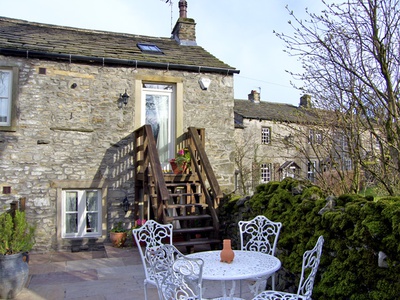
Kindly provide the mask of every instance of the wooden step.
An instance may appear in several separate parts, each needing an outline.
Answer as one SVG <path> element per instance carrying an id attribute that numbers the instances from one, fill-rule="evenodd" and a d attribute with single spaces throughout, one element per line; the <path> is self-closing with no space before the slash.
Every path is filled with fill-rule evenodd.
<path id="1" fill-rule="evenodd" d="M 181 187 L 194 186 L 198 186 L 201 184 L 197 182 L 188 182 L 182 181 L 184 182 L 167 182 L 166 184 L 167 188 L 170 187 Z"/>
<path id="2" fill-rule="evenodd" d="M 221 247 L 222 243 L 222 241 L 218 239 L 213 239 L 201 238 L 199 239 L 192 239 L 187 241 L 183 241 L 175 242 L 172 244 L 177 247 L 190 247 L 198 245 L 213 245 Z"/>
<path id="3" fill-rule="evenodd" d="M 175 194 L 170 193 L 168 194 L 172 197 L 178 197 L 182 196 L 189 197 L 193 196 L 196 197 L 196 196 L 198 197 L 202 196 L 202 193 L 173 193 Z M 152 193 L 150 196 L 153 198 L 157 198 L 157 194 Z"/>
<path id="4" fill-rule="evenodd" d="M 212 226 L 207 226 L 205 227 L 197 227 L 185 228 L 173 229 L 174 234 L 185 234 L 185 233 L 189 234 L 194 233 L 198 233 L 214 231 L 214 227 Z"/>
<path id="5" fill-rule="evenodd" d="M 169 204 L 167 205 L 167 209 L 176 208 L 189 208 L 194 207 L 203 208 L 203 209 L 208 207 L 208 205 L 206 204 L 192 203 L 188 203 L 190 204 Z"/>
<path id="6" fill-rule="evenodd" d="M 202 214 L 204 215 L 195 215 L 177 216 L 167 216 L 166 219 L 168 223 L 172 222 L 173 221 L 187 221 L 204 220 L 211 219 L 211 216 L 206 214 Z"/>
<path id="7" fill-rule="evenodd" d="M 170 193 L 169 195 L 174 197 L 185 196 L 200 196 L 203 194 L 201 193 Z"/>

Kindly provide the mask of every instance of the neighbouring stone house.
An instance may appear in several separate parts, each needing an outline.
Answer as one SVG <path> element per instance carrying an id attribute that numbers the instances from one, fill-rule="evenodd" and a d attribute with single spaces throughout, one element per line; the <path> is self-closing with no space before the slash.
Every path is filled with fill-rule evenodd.
<path id="1" fill-rule="evenodd" d="M 222 190 L 232 191 L 234 187 L 234 118 L 233 75 L 239 71 L 218 59 L 196 44 L 195 21 L 186 16 L 186 1 L 179 1 L 180 15 L 170 38 L 151 37 L 138 35 L 71 28 L 0 17 L 0 212 L 7 210 L 12 201 L 25 197 L 27 217 L 37 225 L 35 251 L 70 248 L 73 244 L 102 243 L 116 220 L 123 220 L 129 228 L 130 212 L 125 213 L 121 206 L 123 199 L 133 202 L 132 161 L 132 132 L 146 123 L 150 123 L 158 137 L 161 163 L 169 169 L 168 160 L 176 154 L 174 142 L 189 126 L 205 129 L 205 148 Z M 81 218 L 81 211 L 86 211 L 87 217 Z"/>
<path id="2" fill-rule="evenodd" d="M 288 104 L 261 101 L 260 94 L 253 89 L 246 100 L 235 100 L 235 139 L 237 178 L 239 191 L 250 194 L 258 184 L 273 181 L 279 181 L 287 177 L 314 180 L 315 170 L 309 160 L 317 161 L 317 157 L 312 150 L 312 143 L 308 134 L 300 135 L 301 131 L 311 133 L 315 138 L 314 144 L 320 137 L 318 131 L 313 132 L 314 124 L 318 124 L 318 120 L 310 109 L 311 99 L 307 94 L 301 97 L 299 106 Z M 297 141 L 306 147 L 307 155 L 301 152 L 295 145 Z"/>
<path id="3" fill-rule="evenodd" d="M 261 101 L 259 92 L 252 90 L 247 100 L 235 100 L 234 112 L 235 116 L 235 161 L 237 190 L 245 195 L 251 193 L 258 184 L 273 181 L 279 181 L 287 177 L 309 180 L 323 186 L 332 192 L 340 192 L 351 185 L 357 175 L 354 171 L 352 152 L 357 152 L 366 159 L 379 149 L 375 140 L 368 130 L 360 130 L 359 137 L 360 143 L 356 146 L 355 140 L 345 133 L 347 124 L 340 124 L 341 117 L 340 112 L 313 108 L 310 95 L 303 95 L 298 106 L 287 104 Z M 368 180 L 362 169 L 360 184 Z"/>

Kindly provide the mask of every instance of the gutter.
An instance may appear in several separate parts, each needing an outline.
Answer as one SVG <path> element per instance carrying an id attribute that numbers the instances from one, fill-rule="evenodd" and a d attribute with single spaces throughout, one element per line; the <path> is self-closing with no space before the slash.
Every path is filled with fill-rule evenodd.
<path id="1" fill-rule="evenodd" d="M 150 68 L 172 70 L 176 70 L 197 72 L 218 73 L 228 75 L 239 74 L 240 70 L 221 68 L 199 66 L 167 63 L 162 63 L 123 59 L 98 57 L 67 54 L 57 53 L 53 53 L 37 51 L 21 50 L 5 48 L 0 48 L 0 54 L 7 56 L 15 56 L 29 58 L 69 61 L 69 63 L 76 62 L 90 63 L 106 65 L 119 65 L 121 66 Z"/>

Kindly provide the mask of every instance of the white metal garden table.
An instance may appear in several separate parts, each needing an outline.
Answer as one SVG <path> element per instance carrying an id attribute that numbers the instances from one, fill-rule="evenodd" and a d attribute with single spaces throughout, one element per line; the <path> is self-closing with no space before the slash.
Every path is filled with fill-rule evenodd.
<path id="1" fill-rule="evenodd" d="M 258 277 L 273 275 L 272 274 L 281 268 L 281 263 L 279 259 L 274 256 L 254 251 L 248 251 L 234 250 L 235 255 L 234 260 L 230 263 L 220 262 L 220 250 L 200 252 L 187 255 L 187 257 L 200 258 L 204 260 L 203 275 L 203 280 L 214 280 L 223 282 L 223 299 L 234 299 L 233 295 L 235 291 L 235 280 L 248 279 Z M 228 297 L 226 286 L 226 281 L 232 281 L 232 287 Z"/>

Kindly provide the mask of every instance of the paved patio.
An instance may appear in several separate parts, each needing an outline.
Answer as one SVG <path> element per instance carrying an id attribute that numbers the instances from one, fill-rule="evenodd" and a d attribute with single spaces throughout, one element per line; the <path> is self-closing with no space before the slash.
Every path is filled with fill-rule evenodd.
<path id="1" fill-rule="evenodd" d="M 104 300 L 144 299 L 144 290 L 143 285 L 144 273 L 137 247 L 114 248 L 110 245 L 105 245 L 104 251 L 60 252 L 54 252 L 43 254 L 31 253 L 29 265 L 30 275 L 25 289 L 14 299 L 21 300 L 45 300 L 71 299 Z M 206 289 L 204 297 L 208 298 L 221 296 L 222 291 L 220 282 L 203 281 Z M 157 289 L 149 284 L 148 292 L 149 300 L 158 300 Z M 244 283 L 242 298 L 251 299 L 251 294 Z M 238 291 L 234 294 L 238 297 Z"/>

